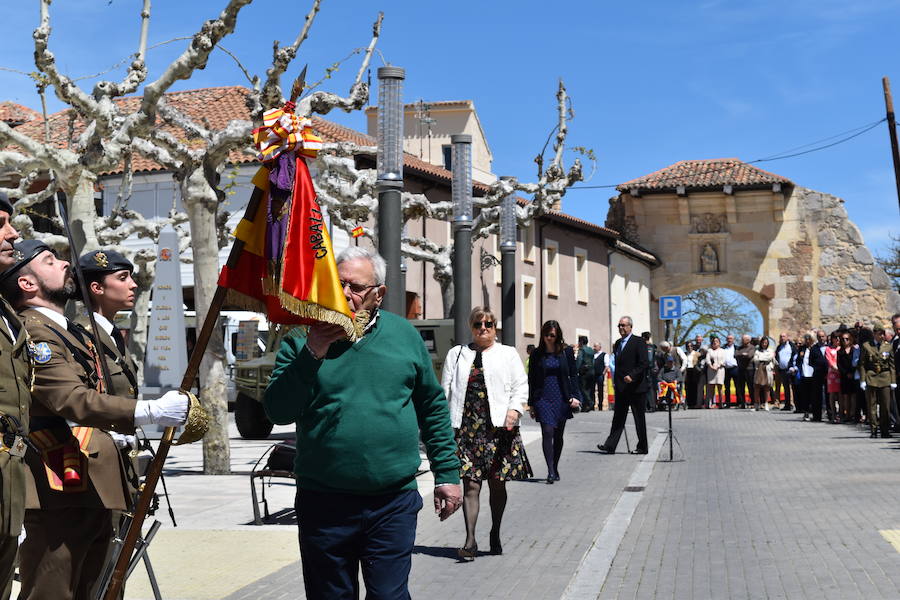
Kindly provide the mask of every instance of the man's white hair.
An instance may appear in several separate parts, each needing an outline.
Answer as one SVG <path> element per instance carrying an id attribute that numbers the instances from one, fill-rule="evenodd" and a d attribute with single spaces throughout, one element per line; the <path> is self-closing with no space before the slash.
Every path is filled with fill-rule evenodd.
<path id="1" fill-rule="evenodd" d="M 374 251 L 363 247 L 351 246 L 343 250 L 337 257 L 336 261 L 337 265 L 351 260 L 366 259 L 371 263 L 373 270 L 376 285 L 384 285 L 386 278 L 386 261 L 381 255 Z"/>

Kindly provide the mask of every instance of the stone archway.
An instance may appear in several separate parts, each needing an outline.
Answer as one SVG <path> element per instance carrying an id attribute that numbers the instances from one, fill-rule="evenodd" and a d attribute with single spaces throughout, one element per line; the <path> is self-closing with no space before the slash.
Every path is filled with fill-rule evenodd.
<path id="1" fill-rule="evenodd" d="M 651 273 L 651 292 L 654 297 L 708 287 L 730 288 L 746 296 L 762 313 L 766 333 L 784 331 L 795 332 L 813 327 L 834 328 L 840 323 L 886 321 L 893 312 L 900 312 L 900 298 L 884 271 L 877 266 L 857 227 L 849 220 L 841 198 L 797 186 L 787 179 L 733 159 L 683 161 L 618 186 L 619 196 L 611 198 L 606 226 L 620 231 L 626 239 L 656 254 L 663 263 Z"/>

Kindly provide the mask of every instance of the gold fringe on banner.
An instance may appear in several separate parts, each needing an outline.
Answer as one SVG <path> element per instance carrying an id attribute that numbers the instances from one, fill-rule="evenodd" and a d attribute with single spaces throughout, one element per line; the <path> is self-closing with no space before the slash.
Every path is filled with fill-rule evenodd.
<path id="1" fill-rule="evenodd" d="M 344 314 L 324 307 L 315 303 L 300 300 L 287 293 L 278 291 L 279 298 L 284 309 L 302 318 L 307 318 L 322 322 L 342 326 L 351 342 L 358 340 L 363 334 L 365 327 L 368 323 L 370 316 L 368 311 L 360 311 L 355 315 L 355 319 L 351 319 Z"/>

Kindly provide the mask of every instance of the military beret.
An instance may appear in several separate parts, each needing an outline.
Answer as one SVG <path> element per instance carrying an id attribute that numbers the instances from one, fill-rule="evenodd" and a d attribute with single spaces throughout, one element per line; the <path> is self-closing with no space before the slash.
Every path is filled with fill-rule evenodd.
<path id="1" fill-rule="evenodd" d="M 13 213 L 13 207 L 8 197 L 4 192 L 0 192 L 0 211 L 5 212 L 12 216 Z"/>
<path id="2" fill-rule="evenodd" d="M 884 333 L 887 329 L 884 325 L 880 323 L 875 323 L 872 328 L 873 332 L 880 332 Z"/>
<path id="3" fill-rule="evenodd" d="M 79 265 L 83 273 L 110 273 L 122 270 L 127 270 L 132 273 L 134 269 L 133 264 L 120 253 L 113 250 L 103 250 L 101 249 L 83 254 L 79 259 Z"/>
<path id="4" fill-rule="evenodd" d="M 29 239 L 30 240 L 21 240 L 13 244 L 13 257 L 16 262 L 7 270 L 0 275 L 0 281 L 6 280 L 40 254 L 45 251 L 53 251 L 50 247 L 42 241 Z"/>

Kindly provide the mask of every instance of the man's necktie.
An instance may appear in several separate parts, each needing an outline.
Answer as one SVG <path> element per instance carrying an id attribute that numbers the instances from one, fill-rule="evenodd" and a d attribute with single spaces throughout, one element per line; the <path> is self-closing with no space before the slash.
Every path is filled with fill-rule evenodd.
<path id="1" fill-rule="evenodd" d="M 116 346 L 120 353 L 124 356 L 126 355 L 126 347 L 125 342 L 120 329 L 114 326 L 111 332 L 111 336 L 116 345 Z"/>

